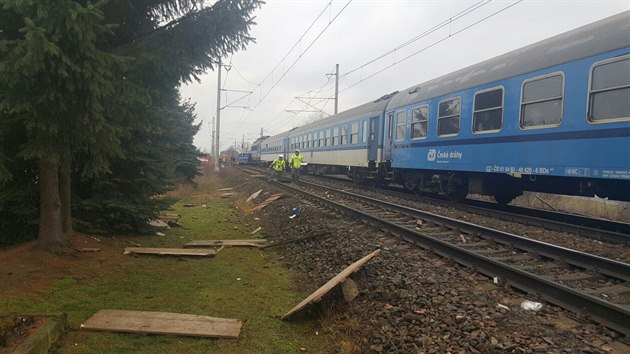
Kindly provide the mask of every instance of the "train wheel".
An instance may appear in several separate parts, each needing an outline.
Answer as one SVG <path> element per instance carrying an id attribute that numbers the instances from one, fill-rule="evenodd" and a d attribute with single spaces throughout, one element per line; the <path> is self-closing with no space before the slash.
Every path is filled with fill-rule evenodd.
<path id="1" fill-rule="evenodd" d="M 504 205 L 506 205 L 510 203 L 516 196 L 513 192 L 507 191 L 499 191 L 495 192 L 494 197 L 497 203 Z"/>
<path id="2" fill-rule="evenodd" d="M 468 194 L 468 180 L 467 176 L 457 173 L 452 173 L 449 177 L 446 194 L 450 201 L 459 202 L 466 198 Z"/>
<path id="3" fill-rule="evenodd" d="M 405 176 L 404 179 L 404 185 L 403 183 L 404 188 L 408 191 L 415 191 L 418 186 L 416 180 L 417 179 L 412 176 Z"/>

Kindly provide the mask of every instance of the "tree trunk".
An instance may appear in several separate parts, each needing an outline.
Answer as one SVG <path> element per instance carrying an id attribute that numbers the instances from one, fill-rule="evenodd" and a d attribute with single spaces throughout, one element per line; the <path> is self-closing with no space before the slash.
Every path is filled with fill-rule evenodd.
<path id="1" fill-rule="evenodd" d="M 61 207 L 59 191 L 59 157 L 55 154 L 48 154 L 39 160 L 40 213 L 38 243 L 38 247 L 44 249 L 50 250 L 57 246 L 63 245 L 65 242 L 62 231 L 61 222 Z"/>
<path id="2" fill-rule="evenodd" d="M 61 205 L 61 225 L 64 239 L 67 240 L 71 236 L 73 231 L 72 226 L 71 199 L 71 170 L 69 164 L 62 164 L 59 174 L 59 189 Z"/>

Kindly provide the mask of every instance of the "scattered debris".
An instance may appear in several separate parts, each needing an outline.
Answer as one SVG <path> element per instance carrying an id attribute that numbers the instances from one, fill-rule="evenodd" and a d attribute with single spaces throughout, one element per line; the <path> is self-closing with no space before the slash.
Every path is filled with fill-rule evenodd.
<path id="1" fill-rule="evenodd" d="M 241 240 L 194 240 L 189 242 L 184 245 L 184 247 L 215 247 L 222 246 L 245 247 L 264 247 L 264 244 L 268 241 L 265 239 L 245 239 Z"/>
<path id="2" fill-rule="evenodd" d="M 213 256 L 218 252 L 213 249 L 194 249 L 172 248 L 152 248 L 132 247 L 128 247 L 124 249 L 124 254 L 144 254 L 167 255 L 196 256 Z"/>
<path id="3" fill-rule="evenodd" d="M 159 220 L 150 220 L 146 223 L 149 225 L 154 227 L 163 228 L 167 228 L 169 227 L 167 223 L 163 221 Z"/>
<path id="4" fill-rule="evenodd" d="M 262 229 L 262 227 L 258 227 L 258 228 L 254 230 L 251 232 L 249 233 L 252 235 L 256 234 L 258 232 Z"/>
<path id="5" fill-rule="evenodd" d="M 296 215 L 299 215 L 301 212 L 301 208 L 299 207 L 296 207 L 292 208 L 292 213 Z"/>
<path id="6" fill-rule="evenodd" d="M 166 214 L 161 214 L 159 217 L 159 219 L 166 220 L 176 220 L 182 217 L 180 216 L 182 215 L 170 213 L 164 213 Z"/>
<path id="7" fill-rule="evenodd" d="M 377 250 L 362 258 L 346 268 L 314 292 L 284 315 L 281 319 L 286 319 L 303 309 L 310 304 L 320 301 L 322 297 L 339 284 L 348 278 L 353 273 L 359 269 L 366 263 L 380 253 L 380 249 Z"/>
<path id="8" fill-rule="evenodd" d="M 497 307 L 500 308 L 504 309 L 509 311 L 511 309 L 507 306 L 499 303 L 498 305 L 497 303 Z"/>
<path id="9" fill-rule="evenodd" d="M 520 305 L 520 307 L 524 310 L 528 311 L 532 311 L 536 312 L 543 308 L 543 304 L 541 303 L 528 300 L 524 300 Z"/>
<path id="10" fill-rule="evenodd" d="M 167 235 L 161 232 L 156 232 L 156 235 L 159 236 L 163 237 Z"/>
<path id="11" fill-rule="evenodd" d="M 261 210 L 273 202 L 279 199 L 284 196 L 284 193 L 277 193 L 279 194 L 274 194 L 267 198 L 267 199 L 257 206 L 250 209 L 249 211 L 252 212 L 256 211 Z"/>
<path id="12" fill-rule="evenodd" d="M 141 243 L 140 245 L 139 243 L 128 240 L 124 240 L 128 243 L 135 246 L 140 247 L 141 247 Z"/>
<path id="13" fill-rule="evenodd" d="M 90 237 L 98 242 L 102 241 L 98 238 L 93 236 L 92 236 L 90 236 Z"/>
<path id="14" fill-rule="evenodd" d="M 262 192 L 262 190 L 258 190 L 258 191 L 250 195 L 246 200 L 246 202 L 249 202 L 257 198 Z"/>
<path id="15" fill-rule="evenodd" d="M 288 218 L 292 219 L 296 217 L 297 215 L 298 214 L 294 214 L 292 215 Z"/>
<path id="16" fill-rule="evenodd" d="M 161 312 L 106 310 L 100 310 L 79 327 L 83 329 L 102 331 L 155 334 L 177 335 L 199 337 L 232 338 L 238 338 L 243 323 L 237 319 L 229 319 L 195 315 Z"/>
<path id="17" fill-rule="evenodd" d="M 462 243 L 466 243 L 467 241 L 467 240 L 462 233 L 461 235 L 460 233 L 460 237 L 462 241 Z"/>
<path id="18" fill-rule="evenodd" d="M 224 198 L 230 198 L 235 194 L 231 193 L 224 193 L 219 195 L 221 196 L 219 197 Z"/>
<path id="19" fill-rule="evenodd" d="M 235 188 L 220 188 L 222 189 L 218 189 L 218 191 L 222 192 L 223 191 L 231 191 Z"/>

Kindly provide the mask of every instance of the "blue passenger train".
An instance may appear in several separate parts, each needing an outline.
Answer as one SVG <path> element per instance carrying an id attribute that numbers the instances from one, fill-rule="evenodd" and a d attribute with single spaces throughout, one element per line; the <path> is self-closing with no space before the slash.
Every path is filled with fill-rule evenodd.
<path id="1" fill-rule="evenodd" d="M 398 183 L 410 190 L 442 193 L 455 200 L 463 198 L 469 193 L 492 195 L 499 203 L 507 203 L 524 191 L 535 191 L 571 195 L 608 197 L 617 200 L 630 201 L 630 11 L 608 18 L 392 94 L 327 118 L 257 142 L 263 161 L 271 161 L 280 154 L 286 157 L 295 149 L 300 149 L 308 162 L 307 170 L 317 173 L 346 173 L 358 182 L 379 185 Z"/>

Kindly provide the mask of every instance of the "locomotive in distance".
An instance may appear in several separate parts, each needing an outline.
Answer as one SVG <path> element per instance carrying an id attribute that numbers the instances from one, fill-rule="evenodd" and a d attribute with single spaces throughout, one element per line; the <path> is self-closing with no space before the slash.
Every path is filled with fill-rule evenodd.
<path id="1" fill-rule="evenodd" d="M 279 155 L 289 156 L 296 149 L 300 149 L 307 162 L 306 171 L 319 174 L 346 174 L 357 182 L 375 185 L 400 184 L 411 191 L 441 193 L 454 200 L 465 198 L 470 193 L 493 196 L 500 203 L 508 203 L 525 191 L 607 198 L 615 200 L 630 201 L 630 10 L 397 92 L 386 95 L 376 100 L 309 124 L 273 136 L 260 138 L 252 145 L 252 160 L 271 161 Z"/>

